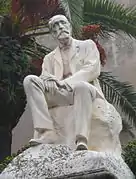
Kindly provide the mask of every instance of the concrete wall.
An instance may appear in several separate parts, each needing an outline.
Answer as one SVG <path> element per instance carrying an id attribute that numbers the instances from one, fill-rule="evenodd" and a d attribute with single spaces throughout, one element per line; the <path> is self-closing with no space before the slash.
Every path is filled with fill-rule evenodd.
<path id="1" fill-rule="evenodd" d="M 102 45 L 104 46 L 107 54 L 108 60 L 107 64 L 103 70 L 106 71 L 110 71 L 115 75 L 122 81 L 128 81 L 134 85 L 136 88 L 136 42 L 134 39 L 130 39 L 122 34 L 122 37 L 114 36 L 113 38 L 101 40 Z M 22 116 L 20 121 L 16 127 L 13 131 L 13 136 L 12 151 L 15 152 L 20 148 L 26 144 L 27 144 L 33 133 L 33 129 L 32 125 L 31 115 L 28 110 L 27 110 Z M 43 44 L 53 49 L 56 45 L 53 40 L 50 36 L 45 36 L 44 38 L 39 36 L 38 40 Z M 126 131 L 123 131 L 121 135 L 121 140 L 123 144 L 132 139 L 131 135 Z M 135 5 L 136 1 L 134 0 L 122 0 L 118 1 L 116 2 L 126 3 L 126 5 Z"/>

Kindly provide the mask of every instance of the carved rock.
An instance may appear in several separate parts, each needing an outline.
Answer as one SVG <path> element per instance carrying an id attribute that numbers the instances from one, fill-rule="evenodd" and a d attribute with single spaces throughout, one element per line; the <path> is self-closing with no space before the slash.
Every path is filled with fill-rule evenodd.
<path id="1" fill-rule="evenodd" d="M 64 145 L 49 145 L 41 144 L 41 145 L 29 148 L 21 154 L 16 157 L 0 175 L 0 179 L 37 179 L 56 179 L 54 178 L 62 179 L 69 178 L 73 179 L 77 178 L 82 179 L 86 178 L 91 179 L 129 179 L 135 179 L 132 173 L 121 157 L 112 155 L 114 154 L 109 153 L 90 151 L 73 151 L 68 147 Z"/>

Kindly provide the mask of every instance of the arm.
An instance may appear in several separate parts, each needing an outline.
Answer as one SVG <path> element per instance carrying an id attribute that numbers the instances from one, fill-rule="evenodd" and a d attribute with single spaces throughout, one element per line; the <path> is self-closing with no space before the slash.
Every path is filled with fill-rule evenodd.
<path id="1" fill-rule="evenodd" d="M 84 64 L 82 68 L 77 72 L 70 77 L 64 80 L 67 83 L 72 85 L 73 84 L 77 82 L 77 81 L 81 81 L 90 82 L 97 78 L 100 74 L 100 57 L 99 52 L 94 42 L 90 40 L 88 40 L 88 43 L 86 48 L 87 48 L 86 56 L 84 60 Z"/>
<path id="2" fill-rule="evenodd" d="M 45 79 L 50 79 L 51 78 L 55 79 L 57 78 L 53 75 L 52 74 L 52 65 L 49 57 L 48 56 L 47 54 L 44 58 L 42 66 L 42 71 L 40 76 L 38 76 L 42 79 L 47 80 Z"/>
<path id="3" fill-rule="evenodd" d="M 54 95 L 56 90 L 58 89 L 57 83 L 58 81 L 54 75 L 52 75 L 53 73 L 52 66 L 52 62 L 50 58 L 47 56 L 49 55 L 45 56 L 44 60 L 43 61 L 42 68 L 42 72 L 40 76 L 39 76 L 42 80 L 46 81 L 46 89 L 50 94 Z"/>

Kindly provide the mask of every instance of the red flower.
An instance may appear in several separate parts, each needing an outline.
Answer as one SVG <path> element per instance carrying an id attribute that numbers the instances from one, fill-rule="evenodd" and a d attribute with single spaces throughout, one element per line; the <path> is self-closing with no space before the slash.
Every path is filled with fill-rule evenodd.
<path id="1" fill-rule="evenodd" d="M 106 53 L 104 49 L 99 43 L 98 41 L 93 41 L 95 42 L 97 47 L 100 54 L 100 58 L 102 66 L 104 66 L 105 65 L 107 60 Z"/>
<path id="2" fill-rule="evenodd" d="M 99 43 L 97 40 L 98 35 L 101 33 L 101 29 L 100 25 L 94 25 L 96 24 L 92 25 L 84 26 L 82 30 L 82 35 L 83 39 L 91 39 L 95 42 L 97 47 L 100 54 L 100 58 L 102 66 L 104 66 L 106 63 L 107 57 L 106 59 L 106 54 L 104 49 Z"/>
<path id="3" fill-rule="evenodd" d="M 94 39 L 100 34 L 101 30 L 101 29 L 100 25 L 87 25 L 89 26 L 84 26 L 82 30 L 82 35 L 84 39 L 90 39 L 88 38 Z"/>

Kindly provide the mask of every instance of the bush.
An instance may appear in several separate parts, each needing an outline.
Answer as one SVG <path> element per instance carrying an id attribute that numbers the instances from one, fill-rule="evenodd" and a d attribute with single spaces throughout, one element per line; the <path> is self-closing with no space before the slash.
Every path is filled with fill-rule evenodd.
<path id="1" fill-rule="evenodd" d="M 11 155 L 13 156 L 9 156 L 5 158 L 3 162 L 0 163 L 0 174 L 2 172 L 13 159 L 15 156 L 16 155 Z"/>
<path id="2" fill-rule="evenodd" d="M 28 145 L 24 146 L 21 150 L 17 150 L 19 151 L 15 154 L 11 154 L 13 155 L 7 157 L 3 160 L 4 161 L 0 163 L 0 173 L 4 170 L 11 161 L 17 156 L 30 147 L 30 145 Z"/>
<path id="3" fill-rule="evenodd" d="M 125 161 L 135 175 L 136 175 L 136 140 L 133 141 L 128 143 L 128 144 L 124 149 L 123 156 L 125 160 Z"/>

